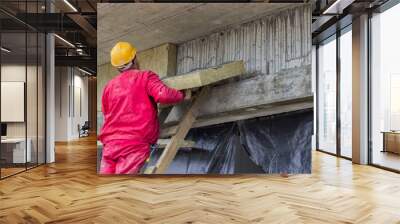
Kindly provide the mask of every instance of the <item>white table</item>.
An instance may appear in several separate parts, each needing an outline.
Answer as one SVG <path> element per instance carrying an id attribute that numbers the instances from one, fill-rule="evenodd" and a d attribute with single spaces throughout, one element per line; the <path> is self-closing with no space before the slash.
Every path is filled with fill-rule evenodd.
<path id="1" fill-rule="evenodd" d="M 20 163 L 31 162 L 31 148 L 32 142 L 30 138 L 27 138 L 27 140 L 25 143 L 25 138 L 4 138 L 6 139 L 1 139 L 1 143 L 2 145 L 6 145 L 7 147 L 10 145 L 14 145 L 13 150 L 13 163 Z M 26 149 L 26 155 L 25 152 L 25 146 L 26 142 L 28 143 Z"/>

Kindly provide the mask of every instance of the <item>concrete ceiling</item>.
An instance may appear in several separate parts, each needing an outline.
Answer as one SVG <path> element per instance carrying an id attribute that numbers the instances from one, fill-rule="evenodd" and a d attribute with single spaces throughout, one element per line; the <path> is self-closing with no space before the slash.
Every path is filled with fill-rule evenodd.
<path id="1" fill-rule="evenodd" d="M 121 41 L 127 41 L 132 43 L 141 51 L 157 46 L 164 43 L 178 43 L 197 38 L 228 26 L 242 23 L 261 16 L 275 13 L 285 8 L 292 7 L 294 4 L 254 3 L 237 3 L 233 4 L 219 3 L 175 3 L 171 4 L 161 3 L 156 4 L 142 3 L 137 3 L 133 4 L 129 3 L 122 4 L 114 3 L 98 3 L 98 24 L 97 28 L 98 38 L 98 64 L 103 64 L 109 62 L 109 51 L 116 42 Z"/>

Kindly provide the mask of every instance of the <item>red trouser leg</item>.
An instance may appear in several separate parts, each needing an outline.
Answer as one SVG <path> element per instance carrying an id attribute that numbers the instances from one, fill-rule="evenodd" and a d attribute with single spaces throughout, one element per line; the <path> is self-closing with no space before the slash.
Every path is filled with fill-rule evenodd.
<path id="1" fill-rule="evenodd" d="M 121 141 L 114 141 L 105 145 L 103 150 L 103 154 L 102 159 L 100 170 L 100 174 L 137 174 L 145 163 L 149 156 L 150 152 L 150 148 L 149 144 L 139 143 L 127 141 L 119 140 Z"/>
<path id="2" fill-rule="evenodd" d="M 100 168 L 100 174 L 115 174 L 116 161 L 115 161 L 110 158 L 109 158 L 103 154 L 102 156 Z"/>
<path id="3" fill-rule="evenodd" d="M 115 173 L 118 174 L 137 174 L 145 163 L 147 159 L 149 156 L 149 151 L 147 146 L 146 149 L 147 153 L 146 153 L 142 150 L 137 151 L 130 153 L 124 157 L 120 157 L 117 162 L 116 164 Z"/>

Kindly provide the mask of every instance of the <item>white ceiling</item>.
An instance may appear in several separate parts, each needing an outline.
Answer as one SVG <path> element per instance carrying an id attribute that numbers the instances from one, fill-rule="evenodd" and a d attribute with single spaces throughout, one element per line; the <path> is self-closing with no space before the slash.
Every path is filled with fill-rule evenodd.
<path id="1" fill-rule="evenodd" d="M 121 41 L 127 41 L 133 43 L 139 51 L 151 48 L 167 42 L 172 43 L 179 43 L 199 37 L 230 25 L 239 24 L 261 16 L 275 13 L 285 8 L 292 7 L 294 4 L 254 3 L 237 3 L 233 4 L 223 3 L 174 3 L 172 4 L 160 3 L 98 3 L 98 27 L 97 25 L 98 41 L 97 47 L 98 51 L 98 64 L 103 64 L 109 61 L 109 51 L 116 42 Z"/>

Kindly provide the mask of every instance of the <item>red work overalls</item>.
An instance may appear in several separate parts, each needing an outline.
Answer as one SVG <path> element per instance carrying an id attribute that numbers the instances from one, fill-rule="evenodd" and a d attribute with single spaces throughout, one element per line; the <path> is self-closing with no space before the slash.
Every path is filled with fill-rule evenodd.
<path id="1" fill-rule="evenodd" d="M 157 103 L 168 104 L 178 103 L 184 99 L 184 94 L 180 91 L 169 88 L 162 82 L 156 74 L 150 71 L 135 70 L 131 69 L 120 74 L 113 79 L 105 86 L 102 97 L 102 110 L 104 117 L 104 123 L 99 136 L 99 140 L 103 143 L 103 152 L 100 170 L 100 174 L 134 174 L 138 172 L 149 156 L 150 145 L 156 143 L 159 135 L 159 123 L 157 117 Z"/>

